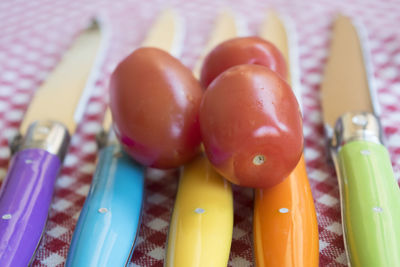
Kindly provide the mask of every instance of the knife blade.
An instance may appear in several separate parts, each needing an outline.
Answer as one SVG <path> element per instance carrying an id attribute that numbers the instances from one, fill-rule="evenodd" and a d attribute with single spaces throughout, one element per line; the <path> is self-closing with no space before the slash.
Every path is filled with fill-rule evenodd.
<path id="1" fill-rule="evenodd" d="M 217 19 L 216 24 L 213 30 L 209 39 L 204 48 L 202 53 L 197 61 L 193 70 L 195 77 L 199 79 L 202 65 L 203 61 L 208 53 L 216 46 L 220 43 L 224 41 L 234 37 L 238 35 L 238 27 L 233 16 L 229 10 L 223 10 Z"/>
<path id="2" fill-rule="evenodd" d="M 216 172 L 204 155 L 199 155 L 197 158 L 184 166 L 181 175 L 169 230 L 166 257 L 165 266 L 183 267 L 192 266 L 227 266 L 229 258 L 232 237 L 233 225 L 233 199 L 231 185 Z M 225 11 L 219 15 L 204 53 L 200 58 L 194 70 L 194 76 L 199 77 L 201 62 L 207 52 L 219 43 L 237 35 L 237 31 L 235 19 L 229 11 Z"/>
<path id="3" fill-rule="evenodd" d="M 100 143 L 102 143 L 97 166 L 90 189 L 79 218 L 73 235 L 67 258 L 66 266 L 125 266 L 129 264 L 134 249 L 136 237 L 139 231 L 144 192 L 144 167 L 133 161 L 123 150 L 116 138 L 111 126 L 112 121 L 111 112 L 107 109 L 102 128 L 109 134 L 104 134 Z M 168 9 L 162 12 L 151 28 L 141 46 L 153 46 L 172 53 L 178 57 L 180 53 L 183 39 L 182 24 L 174 10 Z"/>
<path id="4" fill-rule="evenodd" d="M 101 40 L 102 36 L 99 34 L 100 22 L 95 20 L 91 24 L 87 30 L 77 38 L 74 44 L 63 56 L 62 61 L 52 72 L 52 73 L 40 87 L 35 94 L 35 96 L 30 104 L 20 127 L 20 131 L 24 135 L 31 123 L 46 118 L 47 120 L 60 121 L 64 124 L 70 133 L 74 132 L 77 124 L 83 116 L 75 117 L 75 110 L 79 105 L 83 105 L 87 102 L 82 98 L 83 103 L 80 103 L 82 92 L 89 92 L 93 86 L 93 81 L 88 79 L 91 73 L 96 74 L 92 71 L 96 57 L 101 45 Z M 71 88 L 78 88 L 72 91 Z"/>
<path id="5" fill-rule="evenodd" d="M 281 183 L 269 189 L 257 189 L 255 192 L 255 197 L 253 227 L 254 231 L 254 245 L 255 261 L 257 266 L 318 266 L 319 256 L 319 244 L 317 219 L 312 194 L 307 175 L 304 157 L 303 155 L 298 164 L 289 176 Z M 260 36 L 273 43 L 282 53 L 288 65 L 289 74 L 287 81 L 292 84 L 292 88 L 297 93 L 298 101 L 300 94 L 300 86 L 297 69 L 299 68 L 295 59 L 297 55 L 293 51 L 293 41 L 289 39 L 294 35 L 293 31 L 288 34 L 286 30 L 290 21 L 285 19 L 286 25 L 275 11 L 269 11 L 265 20 L 261 27 Z"/>
<path id="6" fill-rule="evenodd" d="M 30 105 L 20 128 L 21 132 L 24 136 L 15 145 L 16 151 L 11 160 L 7 174 L 0 192 L 0 266 L 27 266 L 33 258 L 44 230 L 52 197 L 54 184 L 68 147 L 69 139 L 69 133 L 73 133 L 77 123 L 74 119 L 74 111 L 83 90 L 89 90 L 93 84 L 88 81 L 85 87 L 86 80 L 98 53 L 102 37 L 98 23 L 92 23 L 76 40 L 49 77 L 37 91 Z"/>
<path id="7" fill-rule="evenodd" d="M 373 99 L 374 89 L 368 79 L 372 72 L 368 73 L 366 66 L 370 66 L 360 42 L 360 37 L 350 18 L 339 15 L 334 22 L 332 40 L 321 89 L 323 114 L 328 136 L 333 133 L 330 143 L 330 148 L 338 179 L 340 193 L 343 231 L 348 260 L 351 266 L 400 266 L 400 201 L 400 191 L 394 176 L 389 154 L 383 143 L 379 120 Z"/>

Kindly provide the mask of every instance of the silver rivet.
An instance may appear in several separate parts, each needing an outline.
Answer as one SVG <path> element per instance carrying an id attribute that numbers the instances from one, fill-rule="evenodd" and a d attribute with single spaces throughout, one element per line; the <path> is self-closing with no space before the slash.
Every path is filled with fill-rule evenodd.
<path id="1" fill-rule="evenodd" d="M 200 208 L 196 208 L 195 211 L 195 213 L 200 214 L 204 213 L 206 211 L 204 209 Z"/>
<path id="2" fill-rule="evenodd" d="M 27 164 L 31 164 L 33 161 L 29 159 L 27 160 L 25 160 L 26 165 Z"/>
<path id="3" fill-rule="evenodd" d="M 380 207 L 373 207 L 373 211 L 379 213 L 383 212 L 383 209 Z"/>
<path id="4" fill-rule="evenodd" d="M 368 150 L 362 150 L 359 152 L 363 155 L 369 155 L 372 153 Z"/>
<path id="5" fill-rule="evenodd" d="M 366 116 L 362 115 L 357 115 L 353 117 L 352 120 L 353 123 L 359 126 L 365 126 L 367 123 L 368 122 Z"/>
<path id="6" fill-rule="evenodd" d="M 10 220 L 12 217 L 12 215 L 10 214 L 4 214 L 2 217 L 2 219 L 6 220 Z"/>
<path id="7" fill-rule="evenodd" d="M 280 208 L 279 211 L 281 213 L 288 213 L 289 211 L 289 209 L 285 208 Z"/>
<path id="8" fill-rule="evenodd" d="M 265 156 L 263 155 L 256 155 L 253 159 L 253 164 L 256 165 L 262 165 L 265 161 Z"/>
<path id="9" fill-rule="evenodd" d="M 108 209 L 106 208 L 100 208 L 99 207 L 98 212 L 103 214 L 108 212 Z"/>

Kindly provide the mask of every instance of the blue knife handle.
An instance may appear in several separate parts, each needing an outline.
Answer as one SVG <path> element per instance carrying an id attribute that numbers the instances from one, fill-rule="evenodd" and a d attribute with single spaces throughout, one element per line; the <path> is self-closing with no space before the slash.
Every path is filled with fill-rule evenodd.
<path id="1" fill-rule="evenodd" d="M 144 175 L 143 168 L 129 158 L 129 156 L 122 151 L 119 145 L 115 144 L 104 147 L 100 152 L 99 159 L 90 190 L 82 210 L 75 229 L 67 258 L 66 266 L 80 267 L 123 266 L 130 262 L 136 237 L 139 229 L 144 190 Z"/>

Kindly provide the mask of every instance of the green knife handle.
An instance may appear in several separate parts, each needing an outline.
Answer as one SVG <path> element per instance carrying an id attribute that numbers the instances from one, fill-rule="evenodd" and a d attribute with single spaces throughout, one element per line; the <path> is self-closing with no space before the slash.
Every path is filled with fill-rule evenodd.
<path id="1" fill-rule="evenodd" d="M 388 266 L 393 267 L 400 266 L 400 190 L 394 176 L 388 152 L 382 143 L 359 139 L 339 143 L 341 144 L 335 155 L 335 161 L 339 178 L 342 212 L 342 219 L 344 230 L 345 243 L 349 261 L 352 267 L 384 267 Z"/>

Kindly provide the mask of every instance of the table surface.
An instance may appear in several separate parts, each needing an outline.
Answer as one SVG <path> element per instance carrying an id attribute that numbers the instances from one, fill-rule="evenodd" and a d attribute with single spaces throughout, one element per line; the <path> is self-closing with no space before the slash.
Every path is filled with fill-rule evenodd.
<path id="1" fill-rule="evenodd" d="M 398 1 L 348 1 L 344 0 L 330 1 L 315 0 L 309 1 L 236 1 L 181 0 L 165 1 L 102 1 L 90 0 L 80 1 L 52 0 L 20 1 L 2 0 L 0 6 L 0 179 L 4 178 L 10 154 L 6 141 L 16 134 L 27 107 L 35 91 L 54 67 L 73 40 L 93 15 L 100 12 L 109 19 L 113 41 L 81 123 L 72 139 L 72 143 L 56 185 L 45 235 L 34 262 L 33 266 L 63 266 L 76 222 L 88 191 L 94 170 L 97 150 L 94 135 L 100 130 L 106 104 L 109 77 L 118 62 L 139 45 L 158 13 L 165 7 L 173 7 L 184 18 L 187 32 L 184 50 L 180 60 L 189 67 L 193 67 L 207 40 L 217 14 L 223 8 L 228 6 L 242 19 L 250 34 L 256 34 L 268 8 L 273 8 L 292 18 L 296 25 L 300 61 L 304 115 L 305 155 L 309 177 L 318 217 L 320 246 L 320 266 L 346 266 L 346 256 L 344 250 L 340 217 L 339 194 L 336 176 L 333 167 L 327 160 L 321 117 L 320 88 L 323 66 L 326 59 L 333 17 L 338 11 L 356 18 L 365 24 L 370 42 L 370 49 L 378 93 L 378 101 L 382 110 L 381 119 L 396 178 L 400 176 L 400 33 L 400 5 Z M 154 172 L 146 179 L 146 195 L 142 225 L 132 261 L 134 266 L 162 266 L 169 222 L 174 202 L 178 179 L 175 172 L 162 173 Z M 252 266 L 252 215 L 253 193 L 251 189 L 234 186 L 234 230 L 229 266 Z"/>

